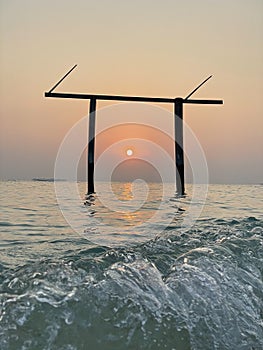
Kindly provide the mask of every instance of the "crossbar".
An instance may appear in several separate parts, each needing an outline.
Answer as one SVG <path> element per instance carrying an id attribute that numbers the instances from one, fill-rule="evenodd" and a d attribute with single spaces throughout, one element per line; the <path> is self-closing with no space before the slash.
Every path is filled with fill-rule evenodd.
<path id="1" fill-rule="evenodd" d="M 183 103 L 190 104 L 223 104 L 223 100 L 209 100 L 193 99 L 185 99 L 184 98 Z"/>
<path id="2" fill-rule="evenodd" d="M 112 100 L 119 101 L 124 101 L 129 102 L 127 101 L 140 102 L 148 102 L 169 103 L 174 103 L 174 99 L 172 98 L 147 97 L 135 96 L 129 96 L 107 95 L 101 95 L 87 94 L 65 93 L 61 93 L 45 92 L 45 97 L 63 98 L 76 99 L 90 99 L 94 98 L 97 100 L 103 100 L 108 101 Z"/>
<path id="3" fill-rule="evenodd" d="M 57 98 L 80 99 L 92 99 L 108 101 L 117 101 L 144 102 L 167 103 L 174 103 L 176 99 L 172 98 L 153 97 L 131 96 L 108 95 L 85 94 L 69 93 L 60 93 L 46 92 L 45 97 Z M 209 100 L 183 99 L 183 103 L 191 104 L 223 104 L 223 100 Z"/>

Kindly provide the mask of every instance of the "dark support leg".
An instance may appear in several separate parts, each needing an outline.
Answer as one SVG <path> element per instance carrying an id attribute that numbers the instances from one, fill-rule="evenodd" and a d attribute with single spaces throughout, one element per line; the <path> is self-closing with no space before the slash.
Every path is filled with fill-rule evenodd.
<path id="1" fill-rule="evenodd" d="M 93 97 L 90 99 L 89 120 L 89 129 L 88 150 L 88 194 L 90 194 L 94 193 L 94 163 L 95 143 L 95 128 L 96 108 L 96 99 L 97 98 Z"/>
<path id="2" fill-rule="evenodd" d="M 176 98 L 175 101 L 175 108 L 174 112 L 175 116 L 175 157 L 177 173 L 176 176 L 176 182 L 177 194 L 180 195 L 184 195 L 185 193 L 184 178 L 184 162 L 183 139 L 183 99 L 181 98 Z"/>

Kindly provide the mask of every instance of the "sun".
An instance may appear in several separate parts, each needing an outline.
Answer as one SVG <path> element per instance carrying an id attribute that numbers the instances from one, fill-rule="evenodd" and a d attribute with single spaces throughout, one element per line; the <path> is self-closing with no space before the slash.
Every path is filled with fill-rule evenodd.
<path id="1" fill-rule="evenodd" d="M 133 155 L 133 150 L 131 149 L 127 149 L 126 152 L 127 156 L 129 156 L 129 157 Z"/>

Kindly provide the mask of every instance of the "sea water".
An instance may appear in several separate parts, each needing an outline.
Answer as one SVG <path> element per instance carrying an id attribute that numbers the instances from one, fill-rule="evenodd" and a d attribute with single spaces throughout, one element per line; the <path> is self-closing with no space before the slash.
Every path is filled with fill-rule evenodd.
<path id="1" fill-rule="evenodd" d="M 191 206 L 190 198 L 191 186 L 187 186 L 187 196 L 179 198 L 174 195 L 174 186 L 169 184 L 169 197 L 161 198 L 161 184 L 150 184 L 148 194 L 137 190 L 135 200 L 131 184 L 115 183 L 111 194 L 104 193 L 107 203 L 103 202 L 98 194 L 85 199 L 85 184 L 79 184 L 79 191 L 83 198 L 73 206 L 69 199 L 64 198 L 64 217 L 57 202 L 53 182 L 1 182 L 0 303 L 0 349 L 50 349 L 55 350 L 92 349 L 174 349 L 178 350 L 201 349 L 259 350 L 263 348 L 263 185 L 210 185 L 204 207 L 192 223 L 187 226 L 186 218 Z M 130 207 L 132 200 L 138 201 L 134 208 Z M 156 220 L 150 221 L 156 213 L 160 214 Z M 65 182 L 58 186 L 67 186 Z"/>

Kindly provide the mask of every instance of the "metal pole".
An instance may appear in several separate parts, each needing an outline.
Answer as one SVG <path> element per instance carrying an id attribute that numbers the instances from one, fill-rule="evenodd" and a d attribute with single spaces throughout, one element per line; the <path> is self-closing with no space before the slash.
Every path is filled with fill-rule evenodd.
<path id="1" fill-rule="evenodd" d="M 95 129 L 96 109 L 96 99 L 95 97 L 91 97 L 90 101 L 89 116 L 89 129 L 88 150 L 88 194 L 90 194 L 94 193 L 94 163 L 95 143 Z"/>
<path id="2" fill-rule="evenodd" d="M 175 100 L 174 107 L 175 129 L 175 155 L 176 171 L 177 169 L 176 176 L 176 182 L 177 194 L 180 195 L 184 195 L 185 193 L 184 178 L 184 162 L 183 139 L 183 99 L 181 98 L 176 98 Z"/>

